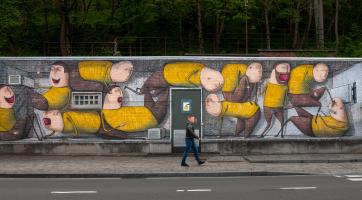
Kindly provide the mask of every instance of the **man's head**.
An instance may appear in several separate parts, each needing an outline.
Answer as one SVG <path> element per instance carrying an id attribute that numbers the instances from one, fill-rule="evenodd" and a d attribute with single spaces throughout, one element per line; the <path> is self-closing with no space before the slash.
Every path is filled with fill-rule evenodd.
<path id="1" fill-rule="evenodd" d="M 15 94 L 12 89 L 8 86 L 6 85 L 0 84 L 0 108 L 5 108 L 9 109 L 13 107 L 15 103 Z"/>
<path id="2" fill-rule="evenodd" d="M 260 63 L 254 62 L 250 64 L 249 64 L 247 69 L 246 71 L 246 75 L 248 78 L 250 83 L 257 83 L 261 81 L 262 75 L 262 70 L 263 72 L 262 65 Z"/>
<path id="3" fill-rule="evenodd" d="M 290 64 L 285 62 L 281 63 L 279 63 L 275 65 L 273 71 L 272 70 L 270 81 L 273 83 L 277 84 L 281 84 L 285 85 L 288 83 L 290 71 Z"/>
<path id="4" fill-rule="evenodd" d="M 328 76 L 329 70 L 328 66 L 324 63 L 317 63 L 319 64 L 314 65 L 313 72 L 313 76 L 315 81 L 319 83 L 325 82 Z"/>
<path id="5" fill-rule="evenodd" d="M 110 73 L 111 80 L 114 82 L 119 83 L 125 82 L 129 80 L 132 74 L 133 70 L 133 65 L 131 62 L 127 61 L 119 61 L 121 62 L 114 63 L 111 68 Z"/>
<path id="6" fill-rule="evenodd" d="M 204 67 L 201 71 L 201 73 L 200 78 L 202 87 L 206 90 L 210 92 L 215 92 L 219 90 L 223 85 L 224 84 L 224 80 L 222 75 L 220 72 L 210 68 Z"/>
<path id="7" fill-rule="evenodd" d="M 197 123 L 197 119 L 195 115 L 188 115 L 187 118 L 188 122 L 192 124 L 196 124 Z"/>
<path id="8" fill-rule="evenodd" d="M 117 109 L 121 107 L 123 100 L 123 94 L 122 90 L 119 86 L 115 85 L 109 87 L 105 97 L 104 102 L 103 109 Z"/>
<path id="9" fill-rule="evenodd" d="M 222 104 L 219 98 L 216 94 L 211 94 L 206 97 L 205 106 L 207 112 L 211 115 L 217 117 L 221 114 L 222 110 Z"/>
<path id="10" fill-rule="evenodd" d="M 51 65 L 50 77 L 50 81 L 53 87 L 65 87 L 69 85 L 69 69 L 65 63 L 60 61 L 56 62 Z"/>
<path id="11" fill-rule="evenodd" d="M 63 119 L 62 114 L 59 110 L 50 110 L 52 111 L 47 111 L 43 113 L 43 121 L 45 128 L 49 129 L 50 130 L 58 132 L 62 132 L 64 128 L 64 123 Z"/>

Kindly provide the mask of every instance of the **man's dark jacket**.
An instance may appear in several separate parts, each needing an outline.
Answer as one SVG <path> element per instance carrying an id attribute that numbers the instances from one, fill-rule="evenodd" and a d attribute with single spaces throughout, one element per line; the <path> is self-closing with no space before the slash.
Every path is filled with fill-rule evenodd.
<path id="1" fill-rule="evenodd" d="M 199 137 L 195 134 L 193 124 L 189 123 L 187 123 L 186 128 L 186 138 L 194 138 L 199 139 Z"/>

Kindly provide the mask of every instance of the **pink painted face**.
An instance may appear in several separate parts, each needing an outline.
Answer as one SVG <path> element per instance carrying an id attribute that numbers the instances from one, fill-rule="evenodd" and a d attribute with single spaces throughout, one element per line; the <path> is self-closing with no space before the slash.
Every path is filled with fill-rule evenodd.
<path id="1" fill-rule="evenodd" d="M 127 82 L 130 78 L 132 74 L 133 70 L 133 66 L 131 62 L 127 61 L 120 61 L 122 62 L 115 63 L 113 64 L 111 69 L 110 74 L 112 81 L 118 83 Z"/>
<path id="2" fill-rule="evenodd" d="M 47 111 L 43 113 L 43 122 L 46 129 L 58 132 L 62 132 L 64 128 L 64 123 L 62 115 L 60 111 L 58 110 L 54 110 L 50 111 Z"/>
<path id="3" fill-rule="evenodd" d="M 210 68 L 204 67 L 201 71 L 201 73 L 200 78 L 202 87 L 206 90 L 210 92 L 215 92 L 219 90 L 223 85 L 224 84 L 224 80 L 222 75 L 220 72 Z"/>
<path id="4" fill-rule="evenodd" d="M 262 75 L 262 70 L 263 72 L 262 65 L 259 63 L 254 62 L 256 63 L 251 63 L 248 67 L 246 72 L 246 76 L 248 77 L 250 83 L 257 83 L 261 81 Z"/>
<path id="5" fill-rule="evenodd" d="M 114 87 L 105 97 L 105 99 L 103 107 L 105 109 L 117 109 L 121 107 L 123 100 L 123 93 L 121 88 L 119 87 Z"/>
<path id="6" fill-rule="evenodd" d="M 5 86 L 0 89 L 0 108 L 6 108 L 8 109 L 13 107 L 15 103 L 15 99 L 16 101 L 15 95 L 12 89 L 8 86 Z"/>
<path id="7" fill-rule="evenodd" d="M 329 69 L 327 65 L 323 63 L 318 63 L 320 64 L 315 65 L 313 69 L 313 76 L 315 81 L 319 83 L 325 82 L 327 79 L 329 71 Z"/>
<path id="8" fill-rule="evenodd" d="M 59 65 L 52 65 L 50 73 L 50 81 L 52 85 L 52 86 L 57 87 L 64 87 L 68 86 L 69 82 L 69 73 L 65 72 L 65 70 L 63 66 Z"/>
<path id="9" fill-rule="evenodd" d="M 279 84 L 284 84 L 284 85 L 288 83 L 290 71 L 290 67 L 289 63 L 279 63 L 275 68 L 275 75 L 276 79 Z"/>
<path id="10" fill-rule="evenodd" d="M 205 103 L 205 107 L 207 112 L 211 115 L 216 117 L 220 116 L 220 115 L 222 111 L 222 104 L 219 98 L 216 94 L 211 94 L 207 96 Z"/>
<path id="11" fill-rule="evenodd" d="M 338 98 L 333 98 L 333 102 L 330 102 L 328 106 L 331 116 L 336 119 L 340 121 L 346 122 L 348 121 L 347 116 L 346 110 L 342 99 Z"/>

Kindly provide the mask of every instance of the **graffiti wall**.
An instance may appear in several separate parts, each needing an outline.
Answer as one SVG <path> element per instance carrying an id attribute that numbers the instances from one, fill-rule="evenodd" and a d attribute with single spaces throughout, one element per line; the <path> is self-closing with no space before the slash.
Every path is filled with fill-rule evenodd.
<path id="1" fill-rule="evenodd" d="M 320 137 L 353 137 L 362 135 L 358 130 L 362 130 L 361 114 L 362 104 L 362 60 L 324 59 L 312 59 L 304 58 L 283 60 L 275 58 L 159 57 L 151 58 L 147 57 L 77 58 L 0 58 L 0 140 L 24 140 L 29 139 L 50 140 L 54 138 L 64 138 L 140 139 L 148 139 L 150 130 L 158 130 L 163 135 L 158 139 L 170 139 L 170 126 L 170 94 L 171 88 L 202 88 L 203 138 L 270 138 L 299 137 L 303 138 Z"/>

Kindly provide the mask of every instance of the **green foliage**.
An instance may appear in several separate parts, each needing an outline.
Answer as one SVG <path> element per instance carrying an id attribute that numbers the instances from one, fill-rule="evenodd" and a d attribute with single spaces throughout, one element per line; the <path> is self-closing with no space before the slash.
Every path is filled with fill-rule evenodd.
<path id="1" fill-rule="evenodd" d="M 112 42 L 116 41 L 121 55 L 165 55 L 179 55 L 183 53 L 197 53 L 198 49 L 197 2 L 199 1 L 201 5 L 202 22 L 205 53 L 213 53 L 215 48 L 216 34 L 218 30 L 221 37 L 219 52 L 224 53 L 245 53 L 245 23 L 248 22 L 248 33 L 249 53 L 257 53 L 257 49 L 266 48 L 266 30 L 265 11 L 267 11 L 270 31 L 271 48 L 280 49 L 292 48 L 296 23 L 299 25 L 297 44 L 301 39 L 307 27 L 309 6 L 314 0 L 159 0 L 0 0 L 0 55 L 60 55 L 59 45 L 62 19 L 61 12 L 69 21 L 69 35 L 66 35 L 71 43 L 73 55 L 100 55 L 112 55 L 114 46 Z M 362 17 L 361 13 L 362 5 L 359 0 L 340 1 L 339 17 L 339 29 L 340 37 L 338 52 L 338 56 L 362 56 Z M 336 45 L 334 32 L 335 4 L 336 0 L 323 0 L 324 4 L 325 40 L 325 49 L 333 49 Z M 312 49 L 316 48 L 314 17 L 302 47 Z M 312 55 L 324 55 L 323 50 L 321 54 L 317 52 Z M 312 53 L 301 53 L 300 55 L 309 55 Z"/>

